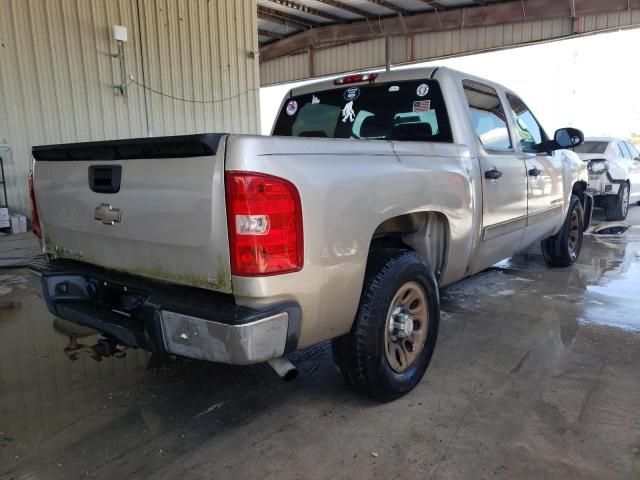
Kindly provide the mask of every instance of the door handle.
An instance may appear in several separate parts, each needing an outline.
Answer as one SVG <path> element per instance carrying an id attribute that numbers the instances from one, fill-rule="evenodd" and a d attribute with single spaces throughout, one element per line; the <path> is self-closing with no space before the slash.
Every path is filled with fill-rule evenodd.
<path id="1" fill-rule="evenodd" d="M 486 179 L 495 180 L 499 179 L 502 175 L 502 172 L 496 169 L 498 168 L 494 167 L 489 170 L 485 171 L 484 175 Z"/>
<path id="2" fill-rule="evenodd" d="M 528 172 L 529 175 L 532 176 L 536 177 L 540 175 L 543 172 L 536 167 L 532 167 Z"/>

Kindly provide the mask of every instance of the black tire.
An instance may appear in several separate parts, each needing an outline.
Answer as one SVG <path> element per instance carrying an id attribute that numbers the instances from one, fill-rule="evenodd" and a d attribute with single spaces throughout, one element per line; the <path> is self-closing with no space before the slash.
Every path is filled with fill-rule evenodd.
<path id="1" fill-rule="evenodd" d="M 439 297 L 436 278 L 431 270 L 423 263 L 415 252 L 405 250 L 385 249 L 371 253 L 369 260 L 360 302 L 351 332 L 332 341 L 332 347 L 334 360 L 348 385 L 358 391 L 380 401 L 390 401 L 401 397 L 413 389 L 421 380 L 429 364 L 435 348 L 439 324 Z M 406 362 L 406 370 L 399 372 L 393 369 L 387 356 L 387 347 L 392 337 L 386 335 L 391 304 L 398 298 L 397 293 L 410 284 L 424 295 L 427 318 L 423 331 L 417 326 L 415 332 L 422 332 L 421 350 L 415 351 L 413 363 Z M 422 325 L 418 322 L 409 322 L 414 325 Z"/>
<path id="2" fill-rule="evenodd" d="M 570 266 L 576 262 L 579 256 L 583 239 L 584 225 L 584 213 L 580 200 L 576 195 L 572 195 L 570 205 L 567 216 L 560 231 L 555 235 L 542 241 L 542 250 L 545 261 L 549 266 L 560 267 L 566 267 Z"/>
<path id="3" fill-rule="evenodd" d="M 625 182 L 620 185 L 617 195 L 610 197 L 605 205 L 605 216 L 608 221 L 621 221 L 626 219 L 629 207 L 629 185 Z"/>

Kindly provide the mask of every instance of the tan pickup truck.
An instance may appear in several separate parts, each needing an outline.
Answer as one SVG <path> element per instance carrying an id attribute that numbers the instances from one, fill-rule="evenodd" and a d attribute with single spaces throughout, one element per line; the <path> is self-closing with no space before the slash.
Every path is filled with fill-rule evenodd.
<path id="1" fill-rule="evenodd" d="M 562 128 L 550 139 L 518 94 L 495 83 L 442 67 L 375 74 L 353 75 L 292 90 L 284 99 L 271 136 L 205 134 L 34 147 L 31 181 L 35 229 L 40 232 L 47 263 L 32 266 L 41 277 L 46 304 L 55 316 L 99 330 L 114 350 L 131 347 L 218 362 L 241 364 L 269 361 L 281 372 L 291 372 L 286 354 L 332 338 L 335 360 L 349 385 L 380 400 L 395 399 L 412 389 L 422 378 L 434 351 L 439 325 L 439 288 L 473 274 L 539 241 L 549 265 L 569 267 L 579 256 L 586 211 L 591 211 L 586 164 L 568 149 L 584 141 L 580 130 Z"/>

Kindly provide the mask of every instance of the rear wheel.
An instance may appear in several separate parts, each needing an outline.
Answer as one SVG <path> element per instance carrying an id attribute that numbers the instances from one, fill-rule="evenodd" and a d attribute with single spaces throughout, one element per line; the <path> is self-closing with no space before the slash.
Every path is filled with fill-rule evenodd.
<path id="1" fill-rule="evenodd" d="M 428 366 L 436 344 L 439 321 L 439 298 L 435 276 L 414 252 L 402 250 L 383 250 L 371 255 L 360 303 L 354 324 L 350 333 L 334 340 L 332 344 L 334 359 L 347 383 L 353 388 L 378 400 L 387 401 L 399 398 L 414 388 L 422 378 Z"/>
<path id="2" fill-rule="evenodd" d="M 617 195 L 611 197 L 605 207 L 605 214 L 608 221 L 621 221 L 626 219 L 629 207 L 630 197 L 629 186 L 626 182 L 621 184 Z"/>
<path id="3" fill-rule="evenodd" d="M 551 266 L 564 267 L 570 266 L 577 261 L 581 248 L 583 238 L 584 226 L 584 213 L 580 200 L 576 195 L 572 195 L 569 210 L 563 226 L 557 234 L 542 241 L 542 250 L 546 263 Z"/>

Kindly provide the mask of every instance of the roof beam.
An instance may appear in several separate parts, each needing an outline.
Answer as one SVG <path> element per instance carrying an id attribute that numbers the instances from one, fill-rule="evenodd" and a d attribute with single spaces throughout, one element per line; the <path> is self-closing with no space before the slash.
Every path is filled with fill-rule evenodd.
<path id="1" fill-rule="evenodd" d="M 377 15 L 373 14 L 372 13 L 358 8 L 350 5 L 341 1 L 335 0 L 316 0 L 322 3 L 332 7 L 337 8 L 350 13 L 361 16 L 368 19 L 374 19 L 378 18 Z"/>
<path id="2" fill-rule="evenodd" d="M 322 11 L 288 0 L 269 0 L 270 2 L 304 13 L 330 20 L 334 22 L 344 22 L 345 18 Z"/>
<path id="3" fill-rule="evenodd" d="M 281 34 L 271 31 L 263 29 L 258 29 L 258 33 L 260 36 L 264 36 L 270 38 L 277 39 L 277 40 L 281 39 L 285 37 L 283 34 Z"/>
<path id="4" fill-rule="evenodd" d="M 527 0 L 526 2 L 514 1 L 491 3 L 485 6 L 475 6 L 435 12 L 425 12 L 402 17 L 392 16 L 373 23 L 366 21 L 355 21 L 348 24 L 330 25 L 295 34 L 260 48 L 260 60 L 264 61 L 298 52 L 308 48 L 315 48 L 325 45 L 334 45 L 367 40 L 384 36 L 401 35 L 495 25 L 556 18 L 572 18 L 571 2 L 559 2 L 555 0 Z M 598 0 L 574 0 L 575 16 L 612 12 L 625 11 L 629 8 L 640 9 L 640 0 L 609 0 L 605 2 Z"/>
<path id="5" fill-rule="evenodd" d="M 437 1 L 424 0 L 420 0 L 421 2 L 426 4 L 430 6 L 435 9 L 442 10 L 446 10 L 447 8 L 446 6 Z M 482 0 L 471 0 L 477 3 Z"/>
<path id="6" fill-rule="evenodd" d="M 370 3 L 386 8 L 395 12 L 402 15 L 411 15 L 412 12 L 401 7 L 388 1 L 384 0 L 366 0 Z"/>
<path id="7" fill-rule="evenodd" d="M 288 14 L 274 9 L 258 6 L 257 9 L 259 18 L 272 22 L 291 27 L 301 29 L 306 29 L 318 26 L 319 23 L 301 17 Z"/>

